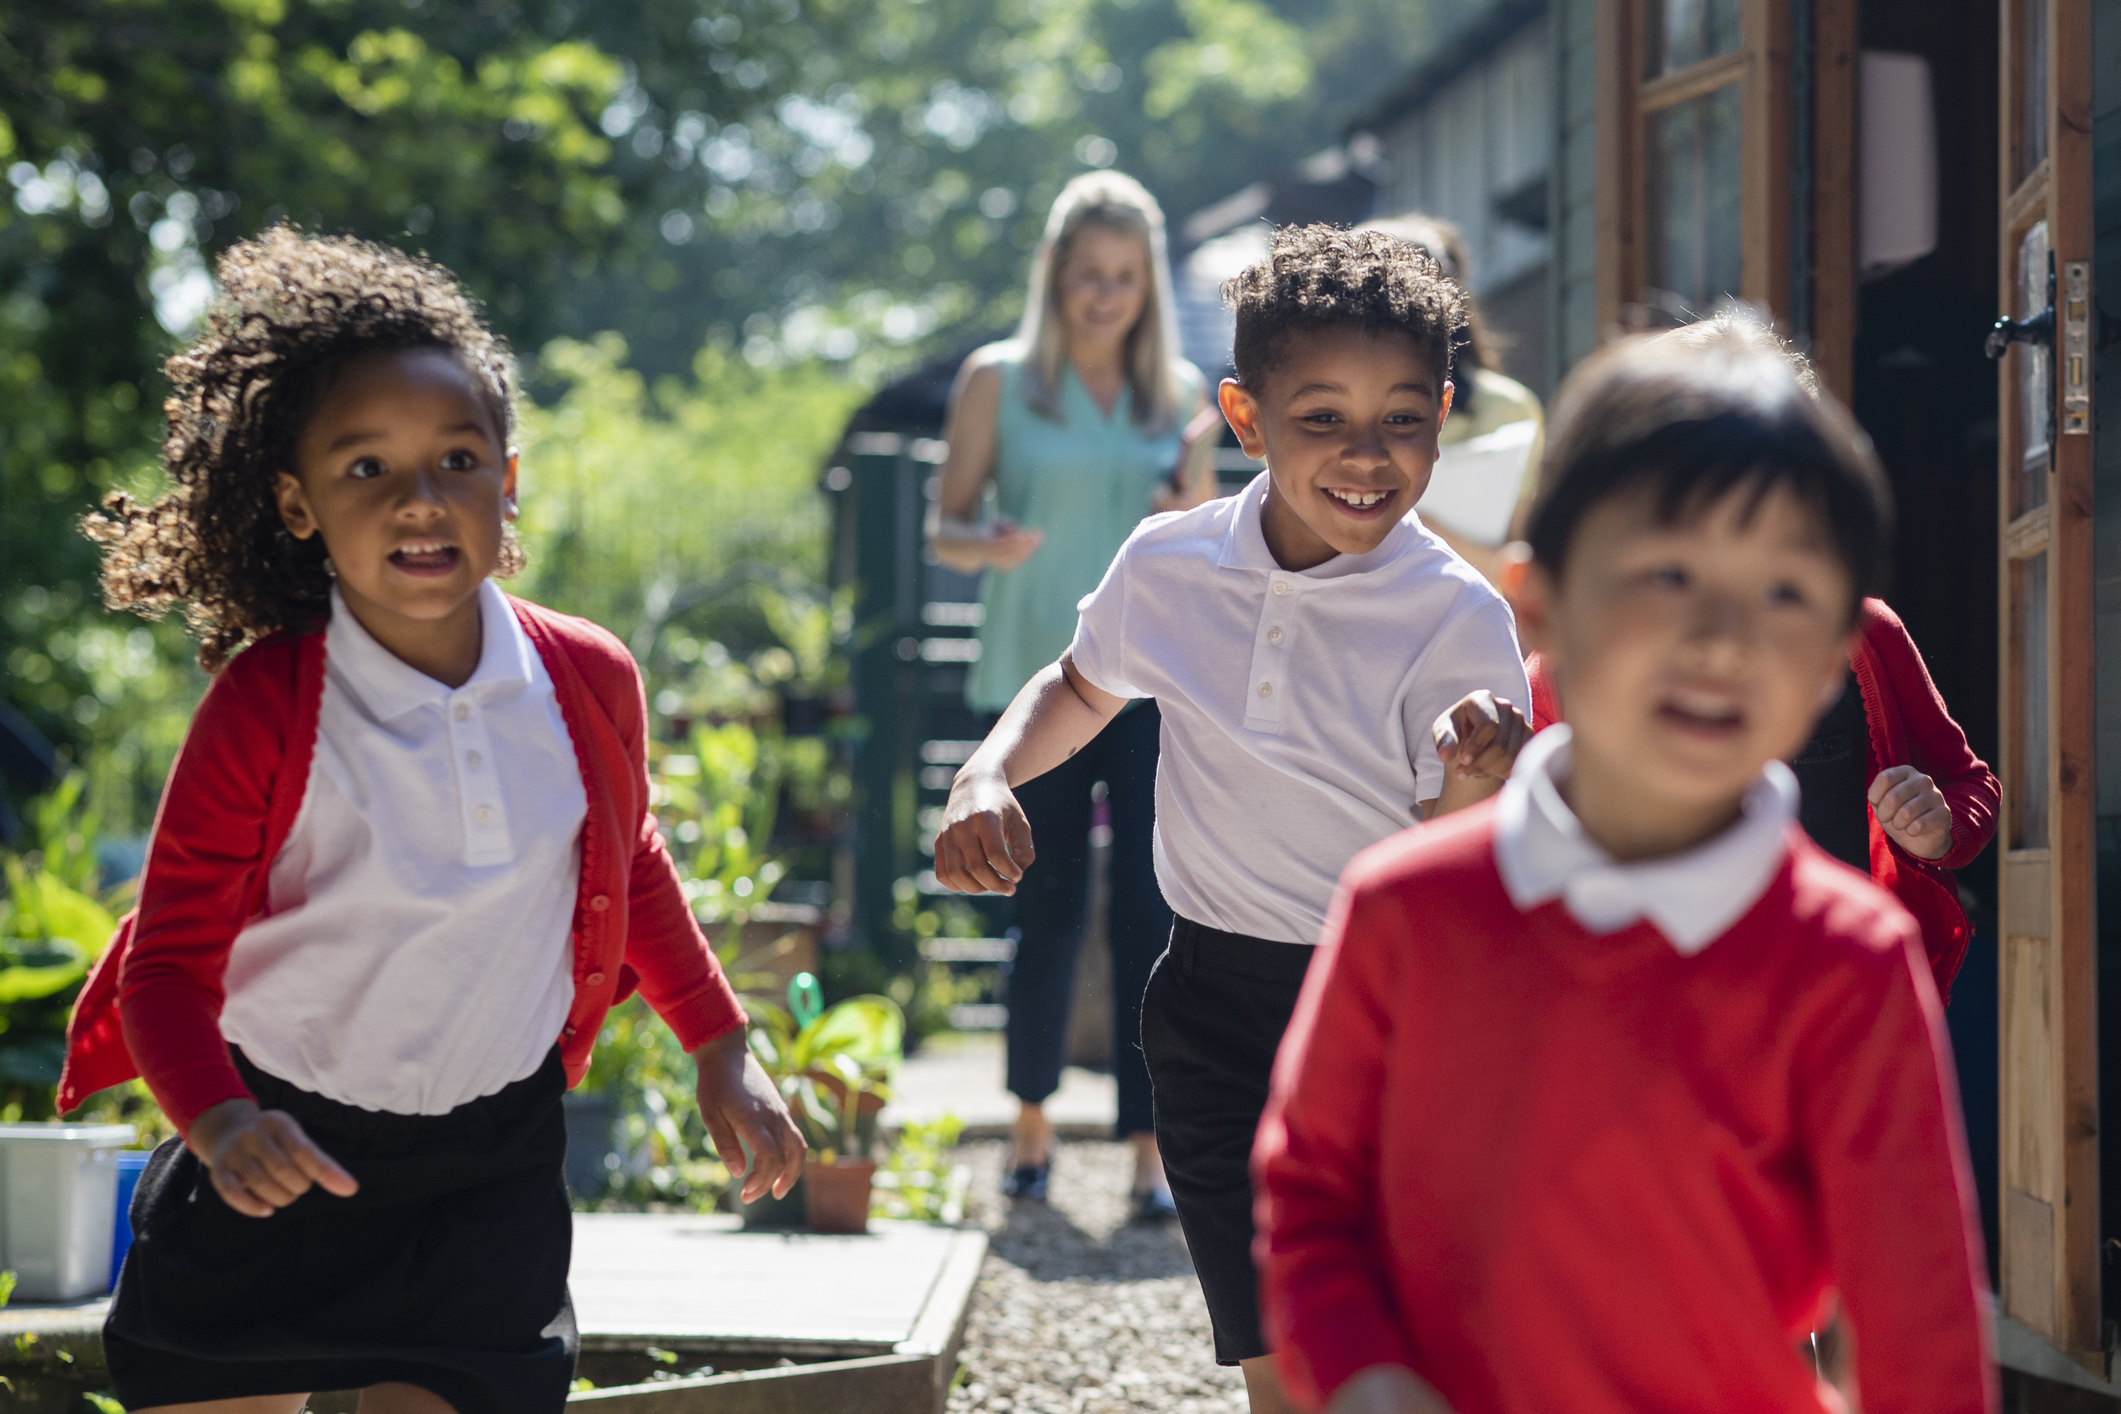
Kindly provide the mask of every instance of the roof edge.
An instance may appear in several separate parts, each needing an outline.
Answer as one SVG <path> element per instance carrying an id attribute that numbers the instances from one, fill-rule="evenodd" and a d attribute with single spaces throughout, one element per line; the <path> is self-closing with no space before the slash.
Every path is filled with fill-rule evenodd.
<path id="1" fill-rule="evenodd" d="M 1500 0 L 1486 13 L 1457 31 L 1383 97 L 1344 126 L 1344 136 L 1383 127 L 1426 102 L 1436 92 L 1468 70 L 1514 34 L 1549 13 L 1551 0 Z"/>

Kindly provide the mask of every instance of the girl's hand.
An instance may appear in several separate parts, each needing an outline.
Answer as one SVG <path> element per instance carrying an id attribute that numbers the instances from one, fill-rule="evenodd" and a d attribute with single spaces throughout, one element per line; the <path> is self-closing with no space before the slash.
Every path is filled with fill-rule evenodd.
<path id="1" fill-rule="evenodd" d="M 960 769 L 953 783 L 934 850 L 936 878 L 943 886 L 957 892 L 1011 895 L 1035 855 L 1029 823 L 1006 781 L 970 766 Z"/>
<path id="2" fill-rule="evenodd" d="M 1878 821 L 1890 839 L 1912 855 L 1925 860 L 1938 860 L 1950 852 L 1953 841 L 1953 823 L 1949 805 L 1931 778 L 1908 764 L 1882 770 L 1869 786 L 1868 799 Z"/>
<path id="3" fill-rule="evenodd" d="M 1326 1407 L 1325 1414 L 1451 1414 L 1451 1410 L 1434 1389 L 1408 1369 L 1394 1365 L 1380 1365 L 1365 1369 L 1343 1384 Z"/>
<path id="4" fill-rule="evenodd" d="M 1043 531 L 1022 528 L 1008 518 L 1000 518 L 982 532 L 987 562 L 992 568 L 1010 571 L 1025 562 L 1043 543 Z"/>
<path id="5" fill-rule="evenodd" d="M 741 1200 L 752 1203 L 771 1191 L 775 1198 L 784 1198 L 803 1170 L 807 1144 L 779 1094 L 746 1043 L 746 1027 L 740 1026 L 700 1047 L 694 1054 L 698 1074 L 696 1096 L 702 1119 L 720 1158 L 732 1175 L 742 1175 Z M 746 1149 L 751 1156 L 747 1170 Z"/>
<path id="6" fill-rule="evenodd" d="M 293 1202 L 315 1185 L 338 1197 L 351 1197 L 359 1190 L 356 1179 L 310 1140 L 296 1119 L 283 1111 L 263 1111 L 253 1099 L 228 1100 L 203 1112 L 193 1123 L 186 1145 L 206 1167 L 215 1190 L 232 1209 L 247 1216 L 264 1219 Z"/>

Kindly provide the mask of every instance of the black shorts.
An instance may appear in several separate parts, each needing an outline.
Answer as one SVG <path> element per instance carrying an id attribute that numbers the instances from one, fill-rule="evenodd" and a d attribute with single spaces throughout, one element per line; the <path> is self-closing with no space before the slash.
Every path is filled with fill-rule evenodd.
<path id="1" fill-rule="evenodd" d="M 1218 1363 L 1228 1365 L 1269 1353 L 1260 1328 L 1249 1159 L 1266 1101 L 1274 1058 L 1294 1009 L 1314 948 L 1226 933 L 1181 918 L 1174 923 L 1170 947 L 1154 966 L 1143 1003 L 1142 1042 L 1153 1088 L 1156 1135 L 1183 1231 L 1209 1308 Z"/>
<path id="2" fill-rule="evenodd" d="M 314 1095 L 256 1069 L 238 1052 L 237 1067 L 262 1107 L 286 1111 L 362 1184 L 358 1195 L 343 1200 L 315 1189 L 267 1219 L 239 1215 L 222 1201 L 198 1160 L 176 1139 L 159 1147 L 142 1175 L 130 1208 L 136 1239 L 124 1263 L 104 1332 L 116 1397 L 130 1408 L 406 1382 L 433 1391 L 462 1414 L 559 1414 L 566 1402 L 579 1344 L 566 1282 L 571 1250 L 571 1213 L 563 1178 L 565 1074 L 556 1048 L 535 1074 L 440 1116 L 411 1116 L 363 1110 Z"/>

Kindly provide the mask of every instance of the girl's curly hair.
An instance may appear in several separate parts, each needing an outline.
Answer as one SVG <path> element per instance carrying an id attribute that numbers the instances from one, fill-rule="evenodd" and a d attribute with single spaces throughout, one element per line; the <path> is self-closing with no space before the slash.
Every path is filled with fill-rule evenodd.
<path id="1" fill-rule="evenodd" d="M 333 374 L 350 357 L 373 350 L 440 346 L 455 351 L 489 397 L 506 443 L 514 424 L 510 353 L 452 274 L 440 266 L 364 240 L 307 236 L 281 225 L 229 249 L 217 263 L 220 293 L 203 336 L 165 364 L 173 390 L 164 407 L 169 427 L 162 458 L 170 488 L 150 504 L 116 491 L 82 521 L 85 534 L 102 546 L 104 602 L 154 618 L 181 604 L 205 669 L 215 672 L 245 644 L 280 629 L 313 623 L 328 610 L 331 576 L 321 536 L 298 541 L 283 524 L 274 493 L 277 472 L 294 472 L 296 440 Z M 522 568 L 523 554 L 511 528 L 505 535 L 496 573 L 505 576 Z"/>

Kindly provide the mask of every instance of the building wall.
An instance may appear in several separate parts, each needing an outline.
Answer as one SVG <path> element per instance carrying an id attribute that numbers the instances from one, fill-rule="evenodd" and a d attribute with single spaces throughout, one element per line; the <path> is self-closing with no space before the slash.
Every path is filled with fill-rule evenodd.
<path id="1" fill-rule="evenodd" d="M 1595 128 L 1596 0 L 1554 0 L 1549 20 L 1552 29 L 1553 99 L 1555 160 L 1552 198 L 1553 246 L 1550 325 L 1550 377 L 1556 384 L 1571 366 L 1595 348 L 1598 341 L 1596 306 L 1596 133 Z"/>
<path id="2" fill-rule="evenodd" d="M 1544 190 L 1552 163 L 1551 47 L 1545 18 L 1519 29 L 1477 64 L 1437 90 L 1421 106 L 1395 119 L 1378 133 L 1388 172 L 1376 206 L 1380 214 L 1424 213 L 1453 222 L 1465 236 L 1471 267 L 1469 282 L 1487 321 L 1510 345 L 1502 360 L 1505 370 L 1544 395 L 1548 373 L 1545 299 L 1526 296 L 1543 285 L 1548 252 Z M 1522 201 L 1529 194 L 1532 221 L 1509 219 L 1498 206 Z"/>

